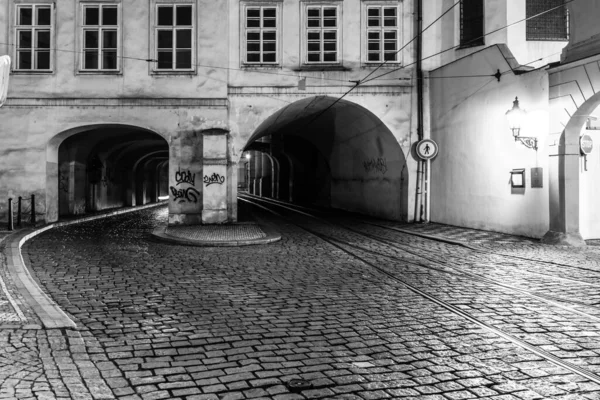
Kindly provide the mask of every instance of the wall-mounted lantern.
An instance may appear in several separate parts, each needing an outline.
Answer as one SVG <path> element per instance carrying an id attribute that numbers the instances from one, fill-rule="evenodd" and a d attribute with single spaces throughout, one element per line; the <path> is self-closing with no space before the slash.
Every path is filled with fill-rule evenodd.
<path id="1" fill-rule="evenodd" d="M 513 104 L 513 108 L 506 112 L 506 116 L 515 141 L 520 141 L 524 145 L 537 151 L 537 138 L 531 137 L 520 136 L 520 131 L 521 127 L 524 122 L 526 115 L 526 111 L 521 109 L 519 105 L 518 97 L 515 97 Z"/>

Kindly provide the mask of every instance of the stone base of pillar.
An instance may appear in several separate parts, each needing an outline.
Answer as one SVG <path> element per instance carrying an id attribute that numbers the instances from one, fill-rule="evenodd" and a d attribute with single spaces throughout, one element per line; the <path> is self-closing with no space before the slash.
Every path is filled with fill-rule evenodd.
<path id="1" fill-rule="evenodd" d="M 227 209 L 212 210 L 208 209 L 204 209 L 202 212 L 202 223 L 207 224 L 222 224 L 228 222 Z"/>
<path id="2" fill-rule="evenodd" d="M 574 246 L 580 247 L 581 246 L 586 246 L 586 244 L 582 237 L 579 233 L 567 233 L 561 232 L 549 231 L 542 237 L 541 242 L 545 244 L 559 245 Z"/>
<path id="3" fill-rule="evenodd" d="M 203 220 L 203 214 L 169 214 L 168 219 L 168 225 L 197 225 L 202 224 Z"/>

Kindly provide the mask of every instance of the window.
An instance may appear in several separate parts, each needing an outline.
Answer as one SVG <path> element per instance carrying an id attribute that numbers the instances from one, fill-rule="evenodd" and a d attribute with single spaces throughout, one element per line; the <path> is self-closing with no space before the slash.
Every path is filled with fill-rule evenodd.
<path id="1" fill-rule="evenodd" d="M 156 5 L 155 20 L 155 35 L 154 40 L 156 65 L 154 70 L 161 71 L 189 71 L 193 70 L 194 50 L 194 10 L 192 4 L 168 4 L 160 3 Z"/>
<path id="2" fill-rule="evenodd" d="M 277 6 L 253 6 L 245 8 L 245 62 L 249 64 L 276 64 L 278 61 L 277 53 L 278 23 Z"/>
<path id="3" fill-rule="evenodd" d="M 398 6 L 367 6 L 367 38 L 366 43 L 367 49 L 366 62 L 380 62 L 384 61 L 393 62 L 398 62 L 398 43 L 399 41 Z"/>
<path id="4" fill-rule="evenodd" d="M 16 45 L 15 70 L 22 71 L 41 71 L 48 72 L 52 70 L 51 47 L 53 32 L 52 6 L 49 4 L 41 4 L 37 5 L 17 5 L 16 10 L 15 39 Z"/>
<path id="5" fill-rule="evenodd" d="M 306 9 L 305 19 L 306 57 L 306 63 L 338 63 L 339 41 L 340 34 L 339 23 L 339 7 L 330 5 L 322 6 L 307 5 Z"/>
<path id="6" fill-rule="evenodd" d="M 82 52 L 81 69 L 85 71 L 118 71 L 119 67 L 119 43 L 120 39 L 119 18 L 119 9 L 117 4 L 85 4 L 82 8 Z"/>
<path id="7" fill-rule="evenodd" d="M 484 45 L 484 7 L 483 0 L 461 0 L 460 21 L 460 43 L 461 47 L 470 47 Z"/>
<path id="8" fill-rule="evenodd" d="M 568 32 L 568 12 L 563 0 L 526 0 L 526 17 L 528 18 L 558 6 L 563 6 L 539 16 L 526 21 L 526 40 L 537 41 L 564 41 L 569 39 Z"/>

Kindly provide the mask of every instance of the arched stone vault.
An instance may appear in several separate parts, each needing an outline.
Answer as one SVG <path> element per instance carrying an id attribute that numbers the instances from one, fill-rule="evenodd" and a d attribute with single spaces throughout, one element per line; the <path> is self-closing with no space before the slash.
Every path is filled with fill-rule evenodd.
<path id="1" fill-rule="evenodd" d="M 289 193 L 289 197 L 297 199 L 304 197 L 298 195 L 313 191 L 320 191 L 312 196 L 304 196 L 305 200 L 334 207 L 397 220 L 404 219 L 407 213 L 408 181 L 405 165 L 406 161 L 404 153 L 395 136 L 381 120 L 366 108 L 349 101 L 326 96 L 314 96 L 297 101 L 282 108 L 264 120 L 252 134 L 244 149 L 267 152 L 276 158 L 284 156 L 287 160 L 294 159 L 299 160 L 289 169 L 296 172 L 291 174 L 277 174 L 281 176 L 289 175 L 290 182 L 278 182 L 278 186 L 294 187 L 295 193 Z M 263 142 L 262 138 L 269 138 L 268 143 Z M 291 186 L 291 179 L 296 180 Z"/>

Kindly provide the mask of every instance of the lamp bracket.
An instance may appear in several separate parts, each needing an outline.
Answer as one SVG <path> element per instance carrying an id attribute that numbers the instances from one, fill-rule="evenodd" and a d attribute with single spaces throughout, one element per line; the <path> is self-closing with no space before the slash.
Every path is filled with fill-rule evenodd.
<path id="1" fill-rule="evenodd" d="M 537 143 L 537 138 L 533 137 L 515 136 L 515 141 L 520 141 L 525 147 L 533 149 L 537 151 L 538 150 Z"/>

